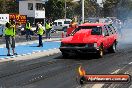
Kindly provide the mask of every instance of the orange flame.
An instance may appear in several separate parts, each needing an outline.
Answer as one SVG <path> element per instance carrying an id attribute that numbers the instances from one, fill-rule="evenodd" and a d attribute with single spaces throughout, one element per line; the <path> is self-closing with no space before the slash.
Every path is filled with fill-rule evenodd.
<path id="1" fill-rule="evenodd" d="M 79 71 L 79 75 L 82 76 L 86 75 L 86 73 L 84 69 L 83 70 L 82 66 L 79 66 L 78 71 Z"/>

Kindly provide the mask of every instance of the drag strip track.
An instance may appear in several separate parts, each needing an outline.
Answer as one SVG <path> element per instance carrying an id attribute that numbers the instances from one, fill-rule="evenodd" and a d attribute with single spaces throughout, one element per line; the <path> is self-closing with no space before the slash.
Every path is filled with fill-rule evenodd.
<path id="1" fill-rule="evenodd" d="M 25 61 L 9 62 L 2 63 L 0 67 L 0 87 L 3 88 L 76 88 L 80 85 L 77 84 L 76 78 L 78 74 L 77 69 L 81 64 L 85 69 L 88 74 L 110 74 L 114 71 L 118 69 L 122 69 L 118 72 L 120 73 L 124 73 L 127 72 L 131 74 L 130 70 L 132 65 L 128 63 L 132 62 L 132 50 L 131 45 L 126 46 L 128 47 L 120 48 L 120 46 L 117 52 L 118 53 L 111 53 L 113 54 L 106 53 L 106 55 L 102 58 L 100 58 L 98 59 L 88 55 L 84 55 L 71 58 L 68 59 L 62 58 L 61 53 L 56 54 L 51 56 L 39 58 L 37 59 Z M 124 85 L 119 84 L 117 85 L 110 84 L 106 84 L 102 87 L 105 88 L 114 88 L 111 86 L 116 86 L 116 88 L 125 88 Z M 90 84 L 92 85 L 88 85 L 85 87 L 83 88 L 93 88 L 91 87 L 95 84 Z M 130 82 L 130 84 L 126 84 L 127 88 L 132 85 L 131 84 Z"/>
<path id="2" fill-rule="evenodd" d="M 34 71 L 35 70 L 36 74 L 30 75 L 32 76 L 27 79 L 26 77 L 26 80 L 16 81 L 16 82 L 14 81 L 16 86 L 19 85 L 23 85 L 28 84 L 34 82 L 38 80 L 40 80 L 53 76 L 66 71 L 69 69 L 69 70 L 74 69 L 75 69 L 75 66 L 79 64 L 71 64 L 74 63 L 68 60 L 54 60 L 52 61 L 40 61 L 36 63 L 31 63 L 27 65 L 22 65 L 25 64 L 24 62 L 17 64 L 14 65 L 13 63 L 13 67 L 9 67 L 11 68 L 7 67 L 6 69 L 6 67 L 2 70 L 0 72 L 0 82 L 1 86 L 5 86 L 6 84 L 6 87 L 12 86 L 13 83 L 9 83 L 13 81 L 11 81 L 7 82 L 9 81 L 4 82 L 3 80 L 6 79 L 10 79 L 17 75 L 21 74 L 25 74 L 25 73 Z M 49 70 L 51 69 L 55 66 L 54 65 L 56 66 L 59 65 L 59 71 L 56 71 L 56 69 L 52 71 Z M 39 74 L 36 70 L 40 70 L 41 71 Z M 56 57 L 54 56 L 50 57 L 53 59 L 53 57 Z M 69 63 L 65 65 L 64 65 L 65 63 Z M 57 57 L 59 56 L 57 55 L 56 55 Z M 62 63 L 62 67 L 61 65 Z M 42 68 L 42 71 L 41 70 Z"/>

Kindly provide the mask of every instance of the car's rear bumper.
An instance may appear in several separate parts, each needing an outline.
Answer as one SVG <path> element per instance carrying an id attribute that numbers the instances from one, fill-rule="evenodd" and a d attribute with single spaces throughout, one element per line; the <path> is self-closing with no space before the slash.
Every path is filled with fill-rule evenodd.
<path id="1" fill-rule="evenodd" d="M 97 53 L 99 50 L 99 48 L 91 47 L 60 47 L 60 49 L 59 47 L 60 51 L 65 52 L 76 52 L 89 53 Z"/>

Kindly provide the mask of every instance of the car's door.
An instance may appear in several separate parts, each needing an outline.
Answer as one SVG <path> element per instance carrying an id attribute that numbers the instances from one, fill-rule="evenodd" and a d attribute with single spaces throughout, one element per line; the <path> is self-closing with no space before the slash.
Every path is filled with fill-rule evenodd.
<path id="1" fill-rule="evenodd" d="M 110 39 L 108 30 L 106 26 L 103 26 L 103 32 L 104 36 L 103 40 L 104 48 L 108 48 L 110 45 Z"/>
<path id="2" fill-rule="evenodd" d="M 111 29 L 109 25 L 107 25 L 107 27 L 109 34 L 109 43 L 110 41 L 109 46 L 112 46 L 113 42 L 114 44 L 115 39 L 114 34 L 115 34 L 112 29 Z"/>
<path id="3" fill-rule="evenodd" d="M 118 36 L 117 34 L 117 30 L 111 25 L 108 26 L 112 29 L 112 30 L 114 38 L 114 40 L 117 40 Z"/>

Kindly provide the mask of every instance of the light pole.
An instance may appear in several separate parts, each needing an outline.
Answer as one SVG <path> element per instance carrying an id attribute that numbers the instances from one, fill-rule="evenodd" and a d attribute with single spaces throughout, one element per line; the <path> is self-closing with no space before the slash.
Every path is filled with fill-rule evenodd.
<path id="1" fill-rule="evenodd" d="M 65 21 L 66 19 L 66 9 L 67 5 L 66 4 L 66 0 L 65 1 Z"/>
<path id="2" fill-rule="evenodd" d="M 84 24 L 84 0 L 82 0 L 82 21 Z"/>

